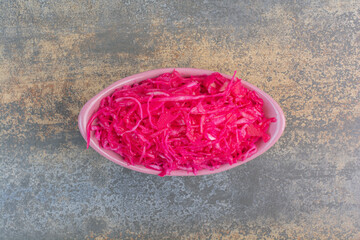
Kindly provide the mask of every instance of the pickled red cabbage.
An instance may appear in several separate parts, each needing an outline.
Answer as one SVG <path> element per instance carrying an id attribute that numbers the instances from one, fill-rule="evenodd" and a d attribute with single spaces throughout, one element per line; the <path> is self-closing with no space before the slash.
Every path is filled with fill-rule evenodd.
<path id="1" fill-rule="evenodd" d="M 92 132 L 102 148 L 114 151 L 123 157 L 128 164 L 135 165 L 142 165 L 150 169 L 159 170 L 159 176 L 169 175 L 172 170 L 180 170 L 191 171 L 195 174 L 202 169 L 214 170 L 225 164 L 232 164 L 244 160 L 257 152 L 256 142 L 262 140 L 266 142 L 271 138 L 267 133 L 270 123 L 277 120 L 273 118 L 265 118 L 263 110 L 263 101 L 256 93 L 244 87 L 239 79 L 234 76 L 230 80 L 217 73 L 207 75 L 183 77 L 175 70 L 170 73 L 165 73 L 155 78 L 145 80 L 139 83 L 117 89 L 110 95 L 101 100 L 99 108 L 92 116 L 87 125 L 87 148 L 90 143 L 90 136 Z"/>

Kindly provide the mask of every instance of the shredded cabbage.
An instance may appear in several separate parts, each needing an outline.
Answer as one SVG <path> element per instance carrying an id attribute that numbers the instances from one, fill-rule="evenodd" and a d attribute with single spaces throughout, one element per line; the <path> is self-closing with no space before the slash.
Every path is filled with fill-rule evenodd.
<path id="1" fill-rule="evenodd" d="M 175 70 L 171 73 L 165 73 L 157 77 L 115 90 L 111 95 L 102 99 L 98 110 L 90 119 L 87 125 L 87 148 L 90 143 L 90 135 L 92 131 L 102 148 L 114 151 L 122 156 L 125 161 L 132 165 L 142 165 L 147 168 L 160 171 L 159 176 L 169 175 L 172 170 L 182 170 L 191 171 L 195 174 L 202 169 L 214 170 L 227 163 L 232 164 L 244 160 L 257 152 L 255 143 L 261 139 L 266 142 L 271 138 L 267 133 L 270 122 L 276 122 L 275 118 L 265 118 L 263 110 L 263 100 L 253 91 L 247 89 L 241 84 L 241 80 L 235 77 L 236 71 L 232 79 L 228 79 L 217 73 L 207 75 L 183 77 Z"/>

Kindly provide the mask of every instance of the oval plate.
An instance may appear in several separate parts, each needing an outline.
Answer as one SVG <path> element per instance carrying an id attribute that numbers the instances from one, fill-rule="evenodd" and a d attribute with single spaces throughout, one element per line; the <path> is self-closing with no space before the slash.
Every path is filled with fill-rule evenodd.
<path id="1" fill-rule="evenodd" d="M 212 73 L 215 71 L 189 68 L 167 68 L 163 69 L 157 69 L 137 74 L 121 79 L 107 87 L 91 99 L 85 104 L 80 112 L 78 120 L 80 132 L 86 141 L 86 126 L 88 121 L 93 114 L 98 109 L 100 101 L 105 97 L 113 93 L 116 89 L 125 85 L 129 85 L 149 78 L 153 78 L 165 73 L 175 70 L 179 72 L 183 76 L 207 75 Z M 207 169 L 199 170 L 196 175 L 207 175 L 222 172 L 233 168 L 243 164 L 261 155 L 273 146 L 281 136 L 285 128 L 285 117 L 282 110 L 276 101 L 271 98 L 268 94 L 249 83 L 243 80 L 242 83 L 248 89 L 256 91 L 259 97 L 263 99 L 264 103 L 263 109 L 266 117 L 269 118 L 274 118 L 278 119 L 275 123 L 271 123 L 268 132 L 271 136 L 270 140 L 266 143 L 259 141 L 256 143 L 258 150 L 255 154 L 241 162 L 232 165 L 226 164 L 223 165 L 219 168 L 211 171 Z M 106 150 L 100 147 L 98 142 L 92 133 L 91 135 L 90 146 L 103 156 L 113 162 L 129 169 L 148 174 L 159 174 L 161 171 L 152 170 L 140 165 L 131 165 L 124 161 L 120 155 L 110 150 Z M 193 172 L 188 172 L 184 170 L 172 170 L 169 176 L 194 176 Z M 231 80 L 232 76 L 221 74 Z"/>

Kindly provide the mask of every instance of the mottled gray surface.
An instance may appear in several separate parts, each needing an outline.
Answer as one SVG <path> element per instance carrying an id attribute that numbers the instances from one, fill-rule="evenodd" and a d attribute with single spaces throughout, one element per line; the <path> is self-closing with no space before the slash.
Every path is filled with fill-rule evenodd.
<path id="1" fill-rule="evenodd" d="M 90 1 L 0 0 L 0 239 L 260 239 L 360 239 L 360 94 L 360 1 L 354 1 L 232 1 L 178 1 Z M 159 177 L 133 172 L 108 161 L 92 150 L 86 150 L 86 145 L 77 128 L 77 116 L 83 104 L 107 85 L 123 77 L 146 70 L 165 67 L 193 67 L 213 70 L 228 74 L 238 69 L 238 76 L 262 88 L 278 101 L 286 114 L 287 127 L 283 136 L 273 148 L 259 158 L 232 170 L 211 176 L 189 177 Z"/>

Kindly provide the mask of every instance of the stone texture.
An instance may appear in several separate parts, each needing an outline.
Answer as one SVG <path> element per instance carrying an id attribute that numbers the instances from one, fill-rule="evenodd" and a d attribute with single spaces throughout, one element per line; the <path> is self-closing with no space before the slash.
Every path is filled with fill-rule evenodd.
<path id="1" fill-rule="evenodd" d="M 331 0 L 327 1 L 201 1 L 83 1 L 1 0 L 0 6 L 0 239 L 268 239 L 360 239 L 360 95 L 360 1 Z M 86 145 L 77 128 L 77 115 L 85 102 L 106 86 L 123 77 L 143 71 L 165 67 L 190 67 L 214 70 L 231 75 L 234 70 L 238 70 L 238 76 L 263 89 L 279 102 L 286 115 L 287 127 L 283 136 L 275 146 L 264 155 L 242 166 L 220 174 L 196 177 L 164 177 L 150 176 L 128 170 L 108 161 L 92 150 L 86 150 Z"/>

